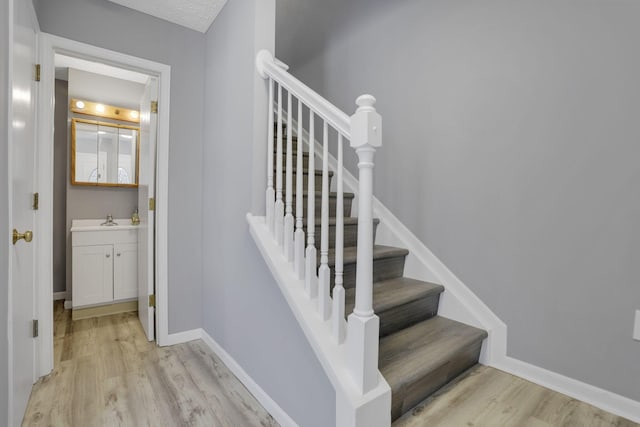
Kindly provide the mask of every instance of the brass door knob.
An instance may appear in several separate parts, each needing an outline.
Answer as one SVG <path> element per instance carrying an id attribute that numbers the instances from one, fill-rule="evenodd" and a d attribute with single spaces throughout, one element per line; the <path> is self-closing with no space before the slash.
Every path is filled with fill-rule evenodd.
<path id="1" fill-rule="evenodd" d="M 13 229 L 13 245 L 15 245 L 19 240 L 24 239 L 26 243 L 27 242 L 31 242 L 33 239 L 33 232 L 28 230 L 24 233 L 20 233 L 15 229 Z"/>

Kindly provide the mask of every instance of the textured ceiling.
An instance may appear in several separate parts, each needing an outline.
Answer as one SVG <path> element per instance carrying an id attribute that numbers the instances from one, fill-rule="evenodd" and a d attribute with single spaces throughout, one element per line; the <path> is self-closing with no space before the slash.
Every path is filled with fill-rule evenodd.
<path id="1" fill-rule="evenodd" d="M 174 23 L 200 32 L 205 33 L 225 4 L 227 0 L 109 0 L 113 2 L 127 7 Z"/>

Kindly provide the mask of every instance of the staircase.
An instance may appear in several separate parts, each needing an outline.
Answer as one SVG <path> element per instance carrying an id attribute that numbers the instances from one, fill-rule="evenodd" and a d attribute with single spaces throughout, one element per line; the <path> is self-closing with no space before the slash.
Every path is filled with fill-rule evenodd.
<path id="1" fill-rule="evenodd" d="M 445 289 L 440 285 L 403 277 L 405 259 L 409 252 L 403 248 L 374 245 L 373 256 L 373 309 L 380 319 L 379 370 L 388 382 L 392 390 L 391 421 L 399 418 L 432 394 L 478 362 L 482 343 L 487 336 L 485 331 L 437 315 L 440 295 Z M 355 303 L 356 264 L 357 256 L 357 218 L 350 217 L 354 193 L 344 193 L 344 265 L 345 315 L 351 314 Z M 335 266 L 335 243 L 336 225 L 335 192 L 330 199 L 329 236 L 330 248 L 328 265 L 333 270 Z M 320 191 L 316 195 L 316 217 L 320 217 L 321 195 Z M 321 188 L 322 170 L 315 170 L 316 188 Z M 320 220 L 316 220 L 316 234 L 320 236 Z M 380 220 L 373 219 L 374 236 Z M 309 153 L 304 152 L 305 166 L 307 169 Z M 308 194 L 304 192 L 303 205 L 307 205 Z M 291 136 L 295 146 L 297 146 L 297 136 Z M 305 189 L 307 185 L 306 175 L 309 171 L 305 168 Z M 287 126 L 283 123 L 283 129 L 286 137 Z M 293 150 L 293 158 L 297 156 L 297 150 Z M 298 172 L 294 169 L 294 182 Z M 334 287 L 333 275 L 330 288 Z M 283 148 L 284 156 L 288 152 Z M 330 177 L 336 176 L 332 171 Z"/>
<path id="2" fill-rule="evenodd" d="M 336 390 L 336 427 L 387 427 L 404 415 L 411 416 L 411 409 L 478 362 L 486 331 L 437 315 L 443 286 L 403 276 L 408 249 L 376 244 L 376 231 L 381 221 L 373 217 L 373 171 L 376 148 L 381 145 L 381 118 L 375 109 L 375 98 L 365 94 L 356 101 L 359 107 L 354 115 L 349 117 L 287 72 L 287 68 L 266 51 L 261 51 L 255 61 L 259 74 L 268 81 L 267 148 L 266 217 L 247 215 L 252 235 L 307 338 Z M 343 143 L 346 139 L 358 156 L 359 177 L 355 194 L 344 191 Z M 329 145 L 337 158 L 329 156 Z"/>

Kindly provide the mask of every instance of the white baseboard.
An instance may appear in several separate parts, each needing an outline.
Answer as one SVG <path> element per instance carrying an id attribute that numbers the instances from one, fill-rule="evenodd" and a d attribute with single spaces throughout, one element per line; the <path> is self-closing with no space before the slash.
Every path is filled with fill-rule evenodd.
<path id="1" fill-rule="evenodd" d="M 67 292 L 65 291 L 61 291 L 63 292 L 54 292 L 53 295 L 53 299 L 54 301 L 61 300 L 65 300 L 67 297 Z"/>
<path id="2" fill-rule="evenodd" d="M 496 368 L 525 379 L 542 386 L 569 396 L 611 413 L 628 419 L 640 424 L 640 402 L 625 397 L 565 376 L 530 364 L 526 362 L 506 356 L 503 360 L 491 365 Z"/>
<path id="3" fill-rule="evenodd" d="M 68 300 L 67 298 L 64 303 L 64 308 L 65 310 L 69 310 L 73 308 L 72 300 Z"/>
<path id="4" fill-rule="evenodd" d="M 205 343 L 223 362 L 257 400 L 272 416 L 282 427 L 298 427 L 298 425 L 244 370 L 207 332 L 201 329 L 201 338 Z"/>
<path id="5" fill-rule="evenodd" d="M 168 335 L 166 345 L 174 345 L 196 340 L 201 339 L 222 361 L 249 391 L 256 399 L 273 417 L 282 427 L 299 427 L 290 417 L 241 367 L 207 332 L 200 328 Z"/>
<path id="6" fill-rule="evenodd" d="M 201 328 L 185 331 L 168 335 L 166 341 L 163 345 L 174 345 L 196 340 L 201 338 Z"/>

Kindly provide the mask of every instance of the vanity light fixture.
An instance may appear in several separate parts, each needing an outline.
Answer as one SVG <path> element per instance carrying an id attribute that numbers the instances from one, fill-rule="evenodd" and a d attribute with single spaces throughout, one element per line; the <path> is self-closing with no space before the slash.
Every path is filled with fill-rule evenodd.
<path id="1" fill-rule="evenodd" d="M 91 116 L 106 118 L 121 121 L 136 123 L 140 123 L 140 112 L 137 110 L 114 106 L 96 102 L 86 101 L 87 100 L 72 99 L 70 103 L 70 112 Z"/>

